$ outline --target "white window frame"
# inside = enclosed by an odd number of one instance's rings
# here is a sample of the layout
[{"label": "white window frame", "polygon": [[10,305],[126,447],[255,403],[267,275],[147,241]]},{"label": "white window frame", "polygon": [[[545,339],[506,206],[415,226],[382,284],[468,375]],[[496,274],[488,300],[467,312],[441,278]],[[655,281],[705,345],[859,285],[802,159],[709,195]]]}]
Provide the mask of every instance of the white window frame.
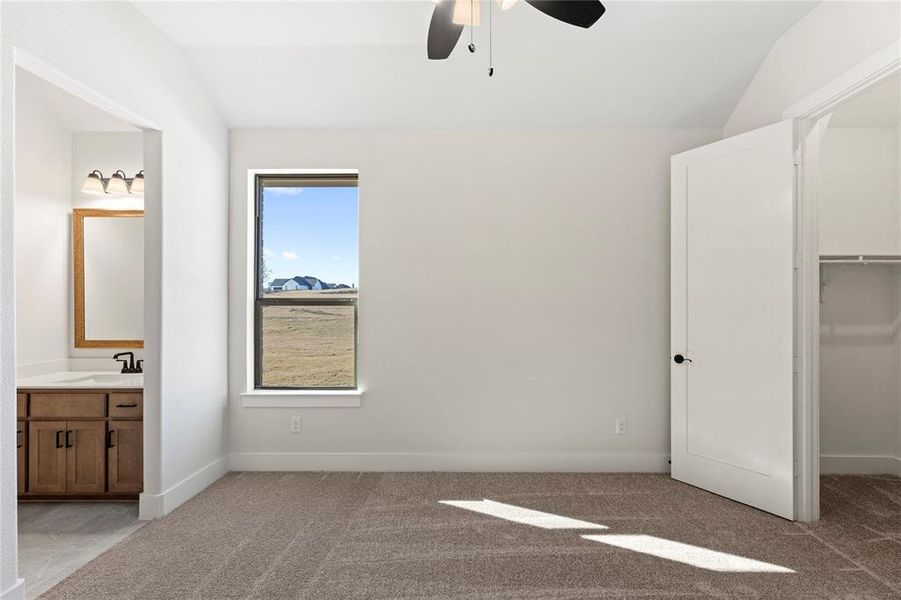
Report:
[{"label": "white window frame", "polygon": [[247,189],[245,223],[246,256],[244,262],[244,316],[245,352],[243,384],[244,391],[240,395],[242,407],[249,408],[351,408],[361,406],[364,390],[358,373],[357,380],[357,388],[352,390],[278,390],[254,389],[254,364],[255,360],[254,329],[256,258],[255,254],[256,242],[256,181],[258,176],[277,175],[304,175],[308,176],[321,175],[359,175],[358,169],[247,169]]}]

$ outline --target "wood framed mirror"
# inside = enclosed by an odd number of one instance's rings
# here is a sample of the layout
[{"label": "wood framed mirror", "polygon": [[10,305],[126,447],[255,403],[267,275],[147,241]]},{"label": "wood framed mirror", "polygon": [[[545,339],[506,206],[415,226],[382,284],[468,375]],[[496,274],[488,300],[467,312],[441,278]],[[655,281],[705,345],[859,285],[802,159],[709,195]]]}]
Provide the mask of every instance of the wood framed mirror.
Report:
[{"label": "wood framed mirror", "polygon": [[144,237],[143,232],[144,210],[73,209],[73,222],[74,347],[79,348],[143,348]]}]

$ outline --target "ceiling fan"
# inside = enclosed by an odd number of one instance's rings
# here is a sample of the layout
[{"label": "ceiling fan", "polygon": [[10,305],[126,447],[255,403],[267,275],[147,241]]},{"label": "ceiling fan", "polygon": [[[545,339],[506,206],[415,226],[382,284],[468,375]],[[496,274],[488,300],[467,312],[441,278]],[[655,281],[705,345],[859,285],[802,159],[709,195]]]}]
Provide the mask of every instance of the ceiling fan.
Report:
[{"label": "ceiling fan", "polygon": [[[427,44],[428,58],[432,60],[442,60],[449,57],[456,45],[466,25],[474,26],[479,24],[479,0],[437,0],[431,18]],[[605,6],[598,0],[524,0],[530,5],[549,16],[560,21],[583,28],[590,28],[605,12]],[[518,0],[497,0],[503,10],[515,4]],[[475,51],[474,45],[470,44],[469,48],[471,52]]]}]

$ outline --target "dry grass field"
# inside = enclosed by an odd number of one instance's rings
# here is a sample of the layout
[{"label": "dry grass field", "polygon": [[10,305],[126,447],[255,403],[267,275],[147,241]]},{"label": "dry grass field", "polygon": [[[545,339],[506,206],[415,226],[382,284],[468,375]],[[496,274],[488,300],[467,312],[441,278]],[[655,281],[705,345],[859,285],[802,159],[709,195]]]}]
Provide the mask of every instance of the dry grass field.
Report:
[{"label": "dry grass field", "polygon": [[[262,384],[267,387],[352,387],[355,383],[355,366],[354,349],[355,341],[354,306],[272,306],[264,307],[263,318],[263,355]],[[358,290],[328,290],[324,291],[291,291],[271,293],[266,296],[277,298],[338,296],[346,298],[356,297]]]}]

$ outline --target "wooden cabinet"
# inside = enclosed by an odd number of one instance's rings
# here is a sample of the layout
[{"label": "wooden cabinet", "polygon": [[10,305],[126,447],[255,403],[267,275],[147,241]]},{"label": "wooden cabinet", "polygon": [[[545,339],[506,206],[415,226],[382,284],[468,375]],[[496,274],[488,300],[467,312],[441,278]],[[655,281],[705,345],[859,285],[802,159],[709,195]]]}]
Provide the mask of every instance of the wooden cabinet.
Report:
[{"label": "wooden cabinet", "polygon": [[17,438],[19,483],[18,488],[20,498],[78,497],[83,498],[134,497],[143,490],[143,394],[139,391],[21,390],[16,399],[19,416]]},{"label": "wooden cabinet", "polygon": [[142,421],[110,420],[107,440],[108,482],[110,492],[121,493],[141,493],[143,486],[143,425]]},{"label": "wooden cabinet", "polygon": [[26,472],[27,464],[26,460],[27,452],[27,435],[26,424],[24,420],[18,420],[16,433],[17,451],[17,488],[19,494],[25,494],[27,476]]},{"label": "wooden cabinet", "polygon": [[106,423],[102,421],[69,421],[67,425],[66,440],[66,492],[73,494],[87,494],[104,493],[106,486],[106,468],[105,443]]},{"label": "wooden cabinet", "polygon": [[28,492],[43,494],[61,494],[66,492],[66,468],[67,464],[65,443],[66,421],[30,421],[29,426],[29,442],[28,461],[29,465],[28,486]]},{"label": "wooden cabinet", "polygon": [[90,393],[30,393],[29,417],[68,418],[102,418],[106,416],[106,395]]},{"label": "wooden cabinet", "polygon": [[111,393],[109,396],[109,418],[129,418],[127,417],[141,418],[143,411],[143,394],[139,393]]}]

